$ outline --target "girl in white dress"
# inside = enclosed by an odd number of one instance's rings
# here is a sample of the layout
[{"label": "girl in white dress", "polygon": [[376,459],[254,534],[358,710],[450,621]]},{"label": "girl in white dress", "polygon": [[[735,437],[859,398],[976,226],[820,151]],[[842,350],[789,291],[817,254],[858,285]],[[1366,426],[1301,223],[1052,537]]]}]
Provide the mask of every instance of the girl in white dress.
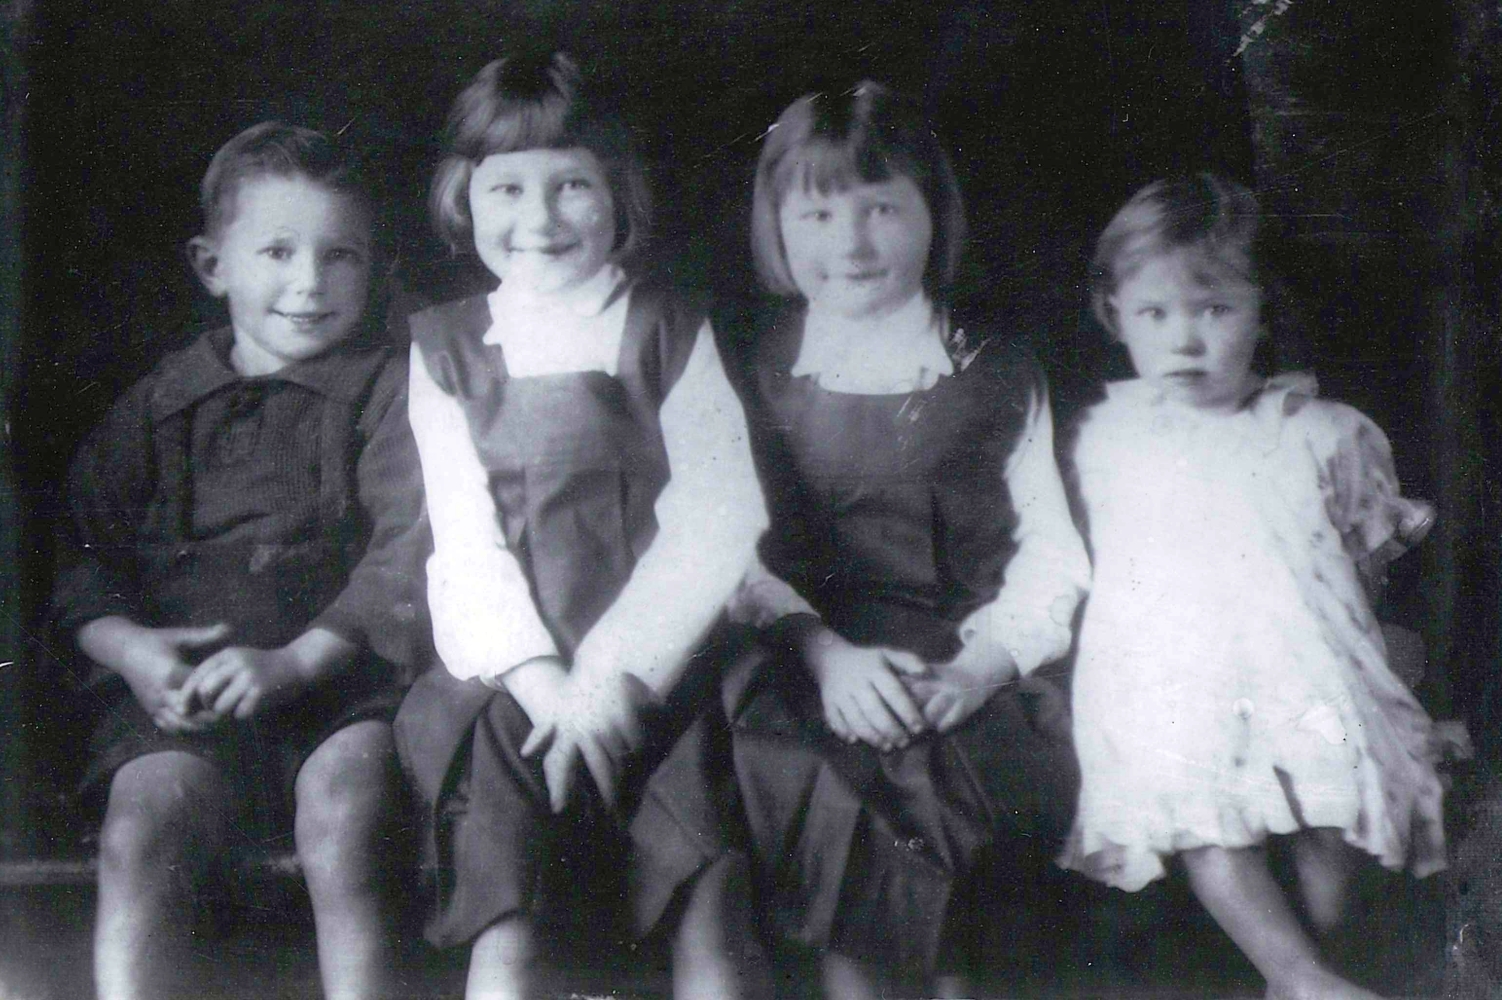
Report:
[{"label": "girl in white dress", "polygon": [[1264,379],[1252,373],[1253,350],[1265,335],[1263,266],[1257,201],[1247,189],[1212,175],[1152,184],[1135,195],[1105,229],[1095,256],[1093,302],[1102,324],[1126,347],[1139,378],[1107,386],[1107,399],[1084,414],[1073,456],[1094,559],[1094,587],[1082,622],[1074,687],[1074,734],[1083,773],[1079,812],[1063,864],[1131,892],[1164,874],[1164,859],[1177,854],[1201,903],[1267,979],[1269,997],[1372,997],[1331,972],[1267,865],[1264,847],[1272,836],[1290,839],[1304,915],[1317,931],[1329,931],[1342,917],[1355,849],[1422,877],[1444,867],[1440,779],[1436,776],[1433,723],[1391,669],[1368,596],[1388,562],[1420,538],[1434,518],[1431,506],[1400,497],[1387,439],[1378,427],[1354,408],[1317,398],[1313,376],[1295,373]]}]

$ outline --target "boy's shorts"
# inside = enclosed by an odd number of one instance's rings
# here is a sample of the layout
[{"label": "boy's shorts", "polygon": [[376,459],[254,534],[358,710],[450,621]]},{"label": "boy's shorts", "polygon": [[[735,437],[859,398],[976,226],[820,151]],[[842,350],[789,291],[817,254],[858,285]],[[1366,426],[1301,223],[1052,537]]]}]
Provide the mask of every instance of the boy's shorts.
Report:
[{"label": "boy's shorts", "polygon": [[302,765],[323,742],[345,727],[371,719],[391,723],[405,690],[384,680],[374,682],[346,673],[309,692],[296,701],[243,722],[231,718],[204,732],[177,734],[160,731],[121,679],[112,678],[98,690],[103,703],[101,716],[89,740],[87,765],[79,786],[82,800],[102,815],[114,773],[134,759],[159,752],[184,752],[212,763],[230,782],[232,800],[243,810],[235,825],[247,845],[269,849],[291,848],[295,800],[295,782]]}]

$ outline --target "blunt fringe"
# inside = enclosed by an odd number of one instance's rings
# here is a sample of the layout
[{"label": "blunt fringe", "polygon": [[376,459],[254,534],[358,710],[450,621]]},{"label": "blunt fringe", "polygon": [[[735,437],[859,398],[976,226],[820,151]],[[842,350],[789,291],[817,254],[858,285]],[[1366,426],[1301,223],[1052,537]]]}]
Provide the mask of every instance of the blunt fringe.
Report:
[{"label": "blunt fringe", "polygon": [[429,201],[430,214],[439,235],[455,254],[473,250],[468,187],[474,168],[491,155],[537,149],[587,148],[601,163],[610,184],[616,218],[615,262],[627,267],[639,254],[650,231],[651,206],[644,168],[623,122],[591,92],[574,62],[562,52],[509,56],[489,62],[455,99],[447,120],[443,157],[436,170]]},{"label": "blunt fringe", "polygon": [[779,220],[782,202],[795,185],[804,191],[828,192],[904,176],[913,181],[922,193],[934,224],[932,243],[923,281],[925,291],[938,306],[948,305],[962,253],[966,229],[962,198],[952,164],[916,102],[881,84],[865,80],[839,96],[813,92],[797,99],[781,114],[764,141],[755,177],[752,217],[752,250],[759,279],[769,291],[782,296],[798,295],[787,261]]}]

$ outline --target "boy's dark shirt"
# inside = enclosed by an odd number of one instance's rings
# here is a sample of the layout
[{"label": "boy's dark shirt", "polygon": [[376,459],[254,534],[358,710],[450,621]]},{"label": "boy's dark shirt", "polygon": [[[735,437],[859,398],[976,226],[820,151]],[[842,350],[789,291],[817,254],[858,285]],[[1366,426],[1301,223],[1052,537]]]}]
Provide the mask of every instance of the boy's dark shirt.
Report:
[{"label": "boy's dark shirt", "polygon": [[[328,628],[399,668],[397,681],[407,681],[427,661],[423,563],[431,548],[418,459],[406,417],[406,358],[386,347],[344,344],[268,376],[242,378],[228,363],[232,332],[220,328],[168,356],[121,398],[81,447],[71,470],[69,489],[71,526],[60,545],[60,569],[54,592],[55,619],[70,637],[83,623],[117,614],[152,627],[204,624],[208,621],[160,620],[163,595],[154,592],[155,563],[175,559],[189,568],[198,554],[246,552],[227,576],[217,567],[232,609],[236,575],[264,572],[266,562],[322,549],[332,552],[335,586],[322,588],[332,598],[285,610],[279,644],[315,626]],[[96,667],[84,681],[97,684],[108,672]],[[231,622],[253,635],[258,622]],[[322,455],[337,440],[339,455]],[[170,467],[186,446],[186,461]]]}]

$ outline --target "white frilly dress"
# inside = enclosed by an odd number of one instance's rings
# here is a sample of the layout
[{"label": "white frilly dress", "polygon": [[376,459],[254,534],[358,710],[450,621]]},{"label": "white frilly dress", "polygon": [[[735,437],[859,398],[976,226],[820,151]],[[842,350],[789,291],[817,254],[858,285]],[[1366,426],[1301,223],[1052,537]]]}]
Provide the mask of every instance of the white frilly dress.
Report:
[{"label": "white frilly dress", "polygon": [[1313,376],[1293,373],[1269,380],[1244,408],[1232,414],[1207,413],[1173,403],[1141,379],[1110,385],[1107,399],[1085,415],[1073,456],[1094,556],[1094,584],[1081,627],[1074,683],[1074,737],[1084,777],[1077,818],[1060,863],[1109,884],[1135,891],[1164,873],[1164,857],[1200,846],[1246,847],[1305,828],[1332,827],[1390,869],[1408,868],[1421,877],[1444,867],[1441,784],[1434,767],[1432,723],[1407,687],[1392,671],[1358,571],[1359,561],[1390,558],[1400,550],[1399,526],[1422,517],[1425,507],[1400,496],[1387,439],[1373,422],[1351,407],[1317,398]]}]

